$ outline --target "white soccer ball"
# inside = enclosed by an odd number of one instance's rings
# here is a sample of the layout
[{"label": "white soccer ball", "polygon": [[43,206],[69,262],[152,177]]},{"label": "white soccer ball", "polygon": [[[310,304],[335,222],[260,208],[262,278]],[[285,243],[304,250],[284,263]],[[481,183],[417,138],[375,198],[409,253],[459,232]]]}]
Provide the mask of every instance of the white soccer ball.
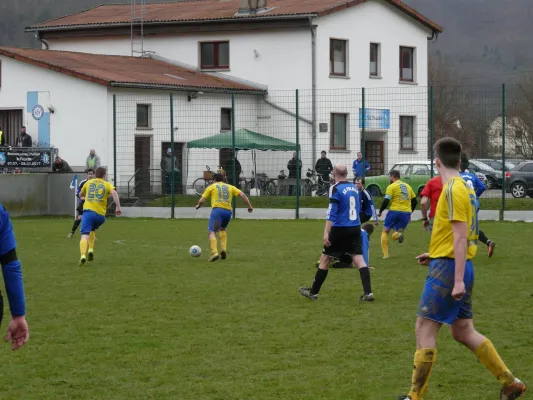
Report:
[{"label": "white soccer ball", "polygon": [[189,253],[192,257],[197,257],[201,256],[202,252],[201,248],[199,246],[195,245],[190,248]]}]

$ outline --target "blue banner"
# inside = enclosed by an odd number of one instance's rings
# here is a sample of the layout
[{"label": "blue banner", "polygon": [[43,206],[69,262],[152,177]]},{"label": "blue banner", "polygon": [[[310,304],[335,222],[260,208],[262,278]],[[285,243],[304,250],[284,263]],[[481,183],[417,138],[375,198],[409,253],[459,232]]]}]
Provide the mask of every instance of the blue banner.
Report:
[{"label": "blue banner", "polygon": [[359,129],[363,128],[363,119],[365,122],[364,129],[375,129],[386,130],[390,129],[390,109],[370,109],[366,108],[364,118],[363,117],[363,113],[361,107],[359,110]]}]

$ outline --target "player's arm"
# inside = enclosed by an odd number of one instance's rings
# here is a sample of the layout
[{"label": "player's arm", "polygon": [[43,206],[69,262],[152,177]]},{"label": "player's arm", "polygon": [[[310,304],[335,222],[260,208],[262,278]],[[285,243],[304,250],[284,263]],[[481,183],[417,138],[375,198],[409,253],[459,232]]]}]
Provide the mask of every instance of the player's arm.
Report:
[{"label": "player's arm", "polygon": [[330,246],[329,237],[331,230],[333,222],[337,217],[339,201],[335,193],[334,192],[330,198],[330,203],[328,208],[326,221],[324,233],[324,244],[329,247]]},{"label": "player's arm", "polygon": [[202,196],[198,202],[195,208],[198,210],[200,208],[201,208],[206,201],[211,195],[214,185],[212,185],[210,186],[204,190],[204,192]]},{"label": "player's arm", "polygon": [[116,215],[120,216],[122,214],[121,209],[120,201],[119,196],[115,189],[114,188],[111,192],[111,194],[116,205],[116,212],[115,210]]},{"label": "player's arm", "polygon": [[421,210],[422,218],[424,221],[428,220],[429,201],[429,198],[425,196],[422,196],[421,201]]},{"label": "player's arm", "polygon": [[478,175],[473,174],[474,180],[474,185],[476,193],[476,196],[479,197],[483,194],[486,189],[486,188],[482,181],[476,176]]},{"label": "player's arm", "polygon": [[238,196],[241,197],[246,204],[250,213],[253,212],[253,208],[249,199],[245,193],[241,191],[239,191]]},{"label": "player's arm", "polygon": [[454,190],[453,186],[447,188],[446,199],[448,203],[449,217],[452,227],[455,266],[454,287],[451,295],[457,300],[461,299],[465,293],[464,278],[467,250],[467,228],[467,210],[470,205],[470,199],[464,194]]},{"label": "player's arm", "polygon": [[79,196],[80,198],[84,198],[85,199],[87,191],[87,185],[83,185],[80,191]]},{"label": "player's arm", "polygon": [[379,211],[378,216],[379,217],[381,216],[383,212],[389,205],[391,201],[393,195],[391,185],[389,185],[386,190],[386,194]]}]

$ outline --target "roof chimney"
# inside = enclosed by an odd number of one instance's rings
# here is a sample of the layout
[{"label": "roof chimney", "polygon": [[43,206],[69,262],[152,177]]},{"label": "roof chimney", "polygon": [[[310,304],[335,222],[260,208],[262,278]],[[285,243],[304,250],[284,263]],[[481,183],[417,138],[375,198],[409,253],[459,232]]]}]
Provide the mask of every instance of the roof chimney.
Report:
[{"label": "roof chimney", "polygon": [[255,14],[260,10],[264,10],[267,6],[267,0],[239,0],[239,14]]}]

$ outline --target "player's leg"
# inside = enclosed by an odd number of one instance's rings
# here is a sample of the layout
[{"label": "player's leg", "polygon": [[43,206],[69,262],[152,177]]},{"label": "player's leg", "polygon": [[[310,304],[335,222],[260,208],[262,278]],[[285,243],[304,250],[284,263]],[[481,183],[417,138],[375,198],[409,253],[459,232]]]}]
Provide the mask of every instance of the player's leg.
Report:
[{"label": "player's leg", "polygon": [[315,278],[311,287],[300,287],[299,292],[304,296],[312,300],[318,300],[318,295],[323,284],[327,277],[328,273],[328,267],[332,259],[331,257],[325,254],[322,254],[319,266],[315,274]]},{"label": "player's leg", "polygon": [[487,246],[488,250],[488,254],[489,258],[492,257],[494,250],[495,246],[496,248],[496,244],[495,242],[490,240],[482,230],[479,230],[479,240]]},{"label": "player's leg", "polygon": [[221,222],[221,228],[219,234],[221,248],[221,252],[220,254],[222,259],[226,259],[227,257],[227,228],[231,220],[232,216],[232,212],[228,210],[223,210],[228,212],[223,213],[223,214]]},{"label": "player's leg", "polygon": [[362,301],[375,301],[371,286],[371,280],[369,267],[366,264],[362,255],[361,254],[357,254],[353,256],[353,262],[358,269],[360,274],[360,277],[363,288],[363,294],[359,300]]},{"label": "player's leg", "polygon": [[86,211],[83,216],[80,231],[81,235],[80,242],[80,258],[79,265],[82,266],[86,263],[87,259],[87,255],[89,244],[89,237],[91,232],[94,228],[98,214],[91,211]]},{"label": "player's leg", "polygon": [[94,251],[96,235],[96,230],[92,230],[90,233],[88,241],[88,261],[93,261],[94,259]]},{"label": "player's leg", "polygon": [[67,237],[70,239],[73,237],[76,231],[81,223],[81,214],[78,214],[73,224],[71,231]]},{"label": "player's leg", "polygon": [[219,211],[220,209],[214,208],[211,212],[208,224],[208,237],[210,245],[211,255],[208,261],[211,262],[217,261],[220,257],[218,253],[218,245],[216,236],[216,232],[220,230],[221,223],[221,219]]},{"label": "player's leg", "polygon": [[404,233],[409,223],[411,218],[411,214],[409,213],[399,213],[396,225],[396,227],[398,234],[398,238],[397,236],[398,243],[402,244],[404,242],[405,236],[404,238]]}]

